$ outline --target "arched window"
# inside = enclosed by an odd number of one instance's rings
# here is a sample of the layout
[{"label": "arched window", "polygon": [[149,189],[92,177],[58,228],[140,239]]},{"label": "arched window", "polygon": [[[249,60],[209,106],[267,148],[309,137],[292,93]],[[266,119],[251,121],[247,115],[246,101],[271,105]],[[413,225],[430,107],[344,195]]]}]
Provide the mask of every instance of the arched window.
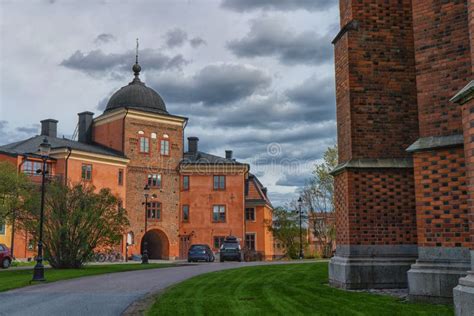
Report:
[{"label": "arched window", "polygon": [[134,243],[134,234],[133,232],[129,232],[127,235],[127,242],[129,245],[133,245]]}]

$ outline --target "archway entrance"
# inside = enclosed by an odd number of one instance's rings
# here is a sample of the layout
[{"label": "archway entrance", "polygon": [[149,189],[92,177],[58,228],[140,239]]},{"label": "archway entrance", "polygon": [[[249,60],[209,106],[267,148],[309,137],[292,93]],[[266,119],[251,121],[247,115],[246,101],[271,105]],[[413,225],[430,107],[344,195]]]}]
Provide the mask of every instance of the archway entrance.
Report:
[{"label": "archway entrance", "polygon": [[147,244],[148,255],[149,259],[165,259],[165,260],[169,259],[169,241],[165,233],[158,229],[154,229],[147,232],[142,240],[141,245],[141,250],[143,254],[144,240]]}]

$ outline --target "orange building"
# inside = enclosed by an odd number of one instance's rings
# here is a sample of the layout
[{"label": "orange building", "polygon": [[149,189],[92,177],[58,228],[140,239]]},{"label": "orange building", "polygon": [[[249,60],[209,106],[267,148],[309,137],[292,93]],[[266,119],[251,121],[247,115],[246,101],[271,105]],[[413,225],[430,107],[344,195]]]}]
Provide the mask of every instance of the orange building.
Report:
[{"label": "orange building", "polygon": [[[46,137],[52,147],[49,163],[50,176],[59,177],[67,183],[89,182],[98,189],[107,187],[120,197],[129,217],[130,227],[123,240],[121,247],[124,254],[128,243],[128,254],[140,255],[145,240],[148,245],[148,254],[151,259],[185,259],[189,245],[199,243],[208,244],[217,252],[224,237],[231,235],[238,237],[243,247],[261,254],[262,258],[273,259],[273,239],[268,229],[272,219],[272,208],[264,188],[254,175],[249,174],[249,165],[234,161],[231,151],[227,151],[225,158],[212,155],[198,151],[198,139],[190,136],[188,153],[184,151],[184,131],[188,118],[169,114],[164,102],[158,93],[145,85],[139,78],[141,67],[136,63],[133,67],[135,79],[112,95],[103,114],[96,117],[90,112],[78,113],[77,141],[57,137],[57,121],[50,119],[42,121],[41,135],[16,143],[0,146],[0,160],[8,160],[17,165],[20,172],[29,173],[33,180],[39,178],[34,171],[40,169],[38,151],[39,145]],[[19,258],[32,257],[34,248],[27,233],[15,233],[14,255]],[[144,206],[145,194],[148,194],[148,204]]]}]

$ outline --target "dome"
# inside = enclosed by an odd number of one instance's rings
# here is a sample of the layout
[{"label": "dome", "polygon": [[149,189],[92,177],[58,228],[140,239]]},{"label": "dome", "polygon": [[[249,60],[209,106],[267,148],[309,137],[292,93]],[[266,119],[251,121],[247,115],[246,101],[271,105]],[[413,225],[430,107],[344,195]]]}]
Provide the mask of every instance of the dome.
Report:
[{"label": "dome", "polygon": [[138,76],[141,69],[137,62],[132,68],[135,74],[135,78],[128,85],[121,88],[112,95],[108,102],[104,112],[105,112],[124,107],[142,110],[145,111],[166,114],[168,114],[164,101],[158,93],[141,82]]}]

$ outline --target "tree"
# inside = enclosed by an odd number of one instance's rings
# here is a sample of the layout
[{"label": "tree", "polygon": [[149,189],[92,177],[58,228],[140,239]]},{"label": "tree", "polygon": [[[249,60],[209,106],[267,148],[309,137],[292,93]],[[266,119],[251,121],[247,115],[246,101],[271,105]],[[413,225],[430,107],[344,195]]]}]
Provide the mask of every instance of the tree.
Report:
[{"label": "tree", "polygon": [[[47,187],[45,202],[44,241],[45,257],[54,268],[80,268],[87,260],[91,259],[95,249],[109,247],[119,244],[128,224],[126,211],[119,204],[119,199],[111,193],[109,189],[102,189],[96,193],[94,187],[79,184],[71,186],[66,186],[59,183],[50,183]],[[38,228],[39,210],[29,210],[29,216],[25,217],[23,223],[25,228],[35,232]]]},{"label": "tree", "polygon": [[12,226],[12,236],[11,247],[12,255],[14,255],[14,236],[17,220],[21,218],[22,211],[28,207],[34,205],[35,198],[34,200],[35,193],[34,186],[30,181],[28,177],[22,173],[18,173],[16,166],[9,162],[0,162],[0,225],[9,224]]},{"label": "tree", "polygon": [[338,158],[337,145],[327,148],[323,156],[323,161],[315,166],[312,177],[301,191],[300,195],[303,201],[303,205],[308,214],[308,224],[314,236],[315,241],[319,246],[322,257],[327,257],[331,256],[335,238],[334,197],[334,181],[333,177],[330,173],[337,165]]},{"label": "tree", "polygon": [[[300,244],[300,233],[298,213],[290,211],[282,207],[278,207],[273,210],[273,222],[269,224],[269,229],[272,233],[275,239],[279,241],[282,245],[285,250],[285,255],[290,258],[294,259],[298,258],[299,254]],[[305,232],[303,229],[303,248],[305,248]]]}]

